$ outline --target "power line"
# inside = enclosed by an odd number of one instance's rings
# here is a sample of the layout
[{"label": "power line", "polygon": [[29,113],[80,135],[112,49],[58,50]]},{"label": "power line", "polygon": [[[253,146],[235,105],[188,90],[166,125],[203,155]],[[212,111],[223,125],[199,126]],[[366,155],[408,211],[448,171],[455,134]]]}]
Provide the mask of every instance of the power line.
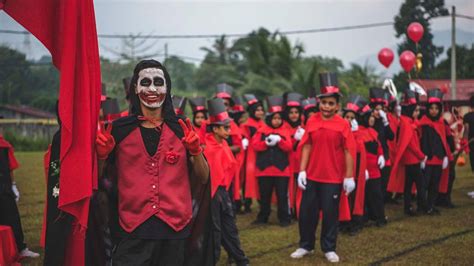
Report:
[{"label": "power line", "polygon": [[[147,36],[128,34],[98,34],[98,38],[118,39],[121,38],[150,39],[194,39],[213,38],[217,38],[223,35],[227,37],[244,37],[248,35],[248,33],[232,33],[230,34],[195,34],[173,35],[145,35]],[[280,31],[278,32],[284,35],[305,34],[324,32],[338,31],[351,30],[380,27],[389,26],[393,25],[393,22],[381,22],[377,23],[363,24],[357,25],[336,27],[322,28],[309,29],[305,30],[300,30]],[[31,34],[27,31],[5,30],[0,30],[0,33],[11,34]]]},{"label": "power line", "polygon": [[474,20],[474,17],[473,16],[469,16],[460,14],[456,14],[455,16],[460,18],[471,19],[469,20]]}]

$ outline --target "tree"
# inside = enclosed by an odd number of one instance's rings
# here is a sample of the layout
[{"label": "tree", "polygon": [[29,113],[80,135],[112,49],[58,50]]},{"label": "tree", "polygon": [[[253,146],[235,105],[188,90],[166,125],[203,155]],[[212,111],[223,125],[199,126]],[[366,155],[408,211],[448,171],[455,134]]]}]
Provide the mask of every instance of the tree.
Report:
[{"label": "tree", "polygon": [[[474,78],[474,44],[470,48],[466,46],[460,46],[456,45],[456,77],[460,79],[470,79]],[[441,79],[450,79],[451,73],[451,47],[447,51],[447,58],[441,61],[434,69],[432,74],[432,78]]]},{"label": "tree", "polygon": [[405,50],[410,50],[414,52],[421,52],[423,56],[423,66],[422,70],[419,74],[420,79],[429,77],[431,72],[435,66],[435,60],[443,51],[443,47],[435,46],[433,43],[433,37],[430,26],[430,20],[436,17],[448,15],[448,11],[444,6],[444,0],[405,0],[405,2],[401,5],[399,14],[395,18],[395,25],[396,37],[406,36],[406,30],[410,23],[415,22],[419,22],[424,28],[424,35],[417,45],[406,37],[402,40],[404,41],[398,45],[398,52],[399,54]]},{"label": "tree", "polygon": [[192,63],[188,63],[176,56],[171,56],[164,61],[164,65],[167,69],[171,77],[173,84],[173,88],[175,88],[188,91],[192,90],[194,86],[193,82],[193,78],[196,66]]},{"label": "tree", "polygon": [[374,67],[366,63],[363,67],[357,64],[351,64],[351,67],[347,70],[342,72],[339,82],[340,88],[344,95],[348,95],[352,93],[361,95],[368,98],[369,87],[381,87],[380,77],[375,71]]}]

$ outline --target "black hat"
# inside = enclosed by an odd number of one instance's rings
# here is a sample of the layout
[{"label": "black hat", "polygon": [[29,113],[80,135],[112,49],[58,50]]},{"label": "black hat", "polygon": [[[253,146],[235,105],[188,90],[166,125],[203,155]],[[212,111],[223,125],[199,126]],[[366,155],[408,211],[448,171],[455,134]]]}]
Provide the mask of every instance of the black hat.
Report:
[{"label": "black hat", "polygon": [[123,84],[126,97],[126,99],[129,99],[130,87],[131,79],[133,78],[129,77],[125,77],[127,78],[123,78],[122,81]]},{"label": "black hat", "polygon": [[222,83],[217,85],[217,89],[215,97],[224,99],[228,99],[231,100],[232,98],[233,91],[233,87],[226,83]]},{"label": "black hat", "polygon": [[120,110],[118,100],[114,98],[109,98],[101,102],[101,109],[102,107],[104,117],[107,116],[116,114],[120,113]]},{"label": "black hat", "polygon": [[200,112],[207,112],[206,103],[206,98],[201,96],[199,96],[197,97],[188,99],[193,113]]},{"label": "black hat", "polygon": [[209,112],[209,118],[210,124],[222,125],[226,124],[230,122],[230,118],[226,110],[223,99],[219,98],[215,98],[207,101]]},{"label": "black hat", "polygon": [[186,101],[187,101],[186,97],[182,97],[175,95],[173,95],[172,98],[173,106],[176,114],[180,115],[184,114],[185,107],[186,105]]},{"label": "black hat", "polygon": [[270,113],[274,113],[281,112],[283,109],[282,104],[283,106],[283,98],[280,96],[268,96],[266,100],[267,100],[268,112]]},{"label": "black hat", "polygon": [[366,112],[371,109],[370,108],[367,104],[367,100],[363,98],[363,97],[359,95],[351,94],[349,97],[348,101],[345,108],[343,108],[343,111],[346,112],[351,111],[355,113],[362,113]]},{"label": "black hat", "polygon": [[301,107],[301,102],[303,99],[303,95],[299,94],[301,93],[293,92],[291,92],[284,95],[286,108],[287,107]]},{"label": "black hat", "polygon": [[409,89],[406,89],[402,94],[402,99],[400,105],[406,106],[411,105],[415,105],[418,103],[417,96],[415,92]]},{"label": "black hat", "polygon": [[369,91],[370,103],[373,105],[381,104],[386,105],[388,105],[389,101],[389,98],[386,97],[390,96],[390,92],[388,95],[387,93],[388,91],[381,88],[373,87],[369,89]]},{"label": "black hat", "polygon": [[319,74],[320,84],[320,93],[317,97],[319,98],[333,96],[341,96],[340,90],[338,85],[337,74],[335,73],[321,73]]},{"label": "black hat", "polygon": [[250,106],[254,104],[259,103],[259,101],[255,95],[253,94],[244,94],[243,97],[245,100],[247,104],[247,106]]},{"label": "black hat", "polygon": [[245,111],[242,100],[240,96],[234,96],[232,99],[234,103],[234,105],[232,107],[232,112],[235,113],[241,113],[245,112]]},{"label": "black hat", "polygon": [[101,101],[105,101],[107,98],[107,92],[106,85],[105,83],[101,83]]},{"label": "black hat", "polygon": [[442,91],[438,88],[434,88],[429,90],[428,91],[427,96],[428,100],[427,100],[429,104],[434,103],[441,103],[442,101],[443,95],[444,95]]},{"label": "black hat", "polygon": [[317,99],[313,97],[311,98],[309,98],[302,100],[302,104],[303,110],[307,110],[311,108],[316,108],[317,106]]}]

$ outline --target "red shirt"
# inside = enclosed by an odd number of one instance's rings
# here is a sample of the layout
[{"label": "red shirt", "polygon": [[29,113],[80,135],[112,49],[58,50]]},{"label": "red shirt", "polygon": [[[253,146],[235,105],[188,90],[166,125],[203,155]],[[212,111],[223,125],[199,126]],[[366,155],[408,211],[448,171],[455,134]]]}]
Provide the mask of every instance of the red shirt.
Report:
[{"label": "red shirt", "polygon": [[306,171],[309,180],[325,183],[333,183],[338,184],[342,183],[345,176],[346,167],[345,162],[345,151],[348,150],[355,162],[356,146],[353,134],[352,134],[349,123],[338,115],[336,115],[329,120],[323,120],[319,112],[311,117],[308,121],[305,134],[300,145],[311,144],[312,146]]}]

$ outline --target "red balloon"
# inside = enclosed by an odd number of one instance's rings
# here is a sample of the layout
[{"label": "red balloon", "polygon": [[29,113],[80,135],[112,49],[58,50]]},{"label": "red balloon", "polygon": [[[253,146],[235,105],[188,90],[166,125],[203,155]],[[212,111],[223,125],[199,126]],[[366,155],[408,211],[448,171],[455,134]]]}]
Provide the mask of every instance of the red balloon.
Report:
[{"label": "red balloon", "polygon": [[401,66],[405,71],[407,73],[411,71],[415,64],[416,58],[415,54],[411,51],[407,50],[403,52],[402,52],[399,58]]},{"label": "red balloon", "polygon": [[421,39],[424,33],[424,29],[422,25],[421,24],[417,22],[414,22],[410,24],[407,29],[407,33],[409,38],[416,43],[418,43]]},{"label": "red balloon", "polygon": [[378,56],[378,58],[379,62],[387,68],[390,66],[393,61],[394,57],[394,54],[392,50],[388,48],[383,48],[379,51]]}]

